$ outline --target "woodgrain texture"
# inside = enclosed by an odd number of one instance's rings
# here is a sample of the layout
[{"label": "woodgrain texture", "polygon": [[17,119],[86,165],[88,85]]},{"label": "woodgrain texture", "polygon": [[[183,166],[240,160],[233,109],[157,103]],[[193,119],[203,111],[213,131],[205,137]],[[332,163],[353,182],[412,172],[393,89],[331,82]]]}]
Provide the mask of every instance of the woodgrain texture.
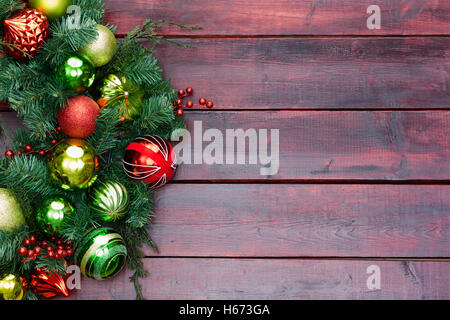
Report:
[{"label": "woodgrain texture", "polygon": [[[222,35],[226,36],[285,35],[374,35],[447,34],[450,27],[450,3],[445,0],[408,0],[404,1],[382,0],[306,0],[302,1],[282,0],[223,0],[213,1],[193,0],[189,1],[181,0],[136,0],[130,1],[108,0],[106,4],[106,20],[118,26],[118,34],[126,33],[143,20],[150,18],[154,20],[166,19],[190,25],[199,24],[204,30],[192,31],[181,31],[177,28],[169,28],[161,31],[167,35]],[[366,20],[371,15],[367,13],[367,8],[374,4],[379,6],[381,10],[381,30],[368,30]]]},{"label": "woodgrain texture", "polygon": [[[319,261],[290,259],[286,260],[274,259],[212,259],[158,258],[160,259],[145,259],[145,266],[151,273],[144,281],[143,286],[144,295],[149,299],[252,299],[256,300],[271,299],[438,299],[450,299],[448,287],[450,270],[450,263],[444,262],[378,261],[323,260]],[[123,272],[113,279],[101,282],[83,278],[81,291],[72,291],[71,295],[72,299],[135,299],[134,288],[129,282],[129,272]],[[368,278],[367,268],[372,265],[379,265],[381,273],[381,290],[368,290],[366,282]]]},{"label": "woodgrain texture", "polygon": [[193,49],[178,50],[168,43],[158,49],[157,53],[166,76],[171,78],[175,87],[180,88],[191,86],[197,90],[194,101],[203,96],[213,99],[217,109],[357,109],[449,108],[450,92],[448,82],[450,71],[450,38],[324,38],[302,39],[284,38],[262,39],[192,39],[183,41],[197,47]]},{"label": "woodgrain texture", "polygon": [[[411,185],[302,185],[218,184],[209,185],[171,184],[157,191],[155,196],[156,216],[150,234],[158,245],[160,256],[296,257],[300,256],[327,257],[450,257],[450,188],[446,186]],[[154,255],[153,250],[147,250],[147,255]]]},{"label": "woodgrain texture", "polygon": [[196,91],[193,97],[195,103],[201,96],[214,100],[216,109],[336,109],[392,109],[417,108],[424,109],[449,108],[450,92],[448,81],[450,72],[450,38],[445,37],[432,38],[305,38],[235,39],[178,39],[197,47],[181,50],[172,44],[163,44],[156,52],[165,76],[172,79],[174,87],[179,88],[193,87]]},{"label": "woodgrain texture", "polygon": [[[324,181],[341,180],[365,181],[450,180],[450,139],[450,111],[390,112],[327,112],[278,111],[274,112],[198,112],[187,112],[187,126],[191,133],[191,139],[195,138],[194,120],[202,126],[201,132],[211,128],[219,129],[222,135],[226,135],[226,129],[254,129],[258,134],[260,129],[268,129],[270,138],[270,129],[279,129],[279,170],[277,174],[268,176],[261,175],[261,164],[249,164],[248,155],[249,147],[245,149],[246,164],[237,164],[236,157],[233,165],[225,164],[184,164],[178,169],[174,179],[178,181],[247,180],[265,181],[266,180]],[[14,112],[5,113],[2,120],[6,127],[17,127],[19,122]],[[224,136],[224,155],[227,147],[231,149]],[[191,162],[193,163],[194,143],[192,142]],[[203,150],[211,142],[203,142]],[[236,141],[234,154],[238,154]],[[4,152],[4,143],[0,151]],[[268,147],[269,155],[271,143]]]}]

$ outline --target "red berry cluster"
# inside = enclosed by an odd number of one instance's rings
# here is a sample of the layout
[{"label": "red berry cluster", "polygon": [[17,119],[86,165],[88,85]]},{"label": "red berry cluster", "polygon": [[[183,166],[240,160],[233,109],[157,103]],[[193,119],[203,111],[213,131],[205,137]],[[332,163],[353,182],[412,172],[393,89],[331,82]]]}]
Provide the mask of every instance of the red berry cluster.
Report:
[{"label": "red berry cluster", "polygon": [[43,240],[39,242],[33,234],[29,238],[25,238],[23,241],[24,246],[19,248],[19,254],[26,257],[22,262],[27,262],[36,259],[37,256],[41,256],[49,258],[60,259],[72,256],[73,252],[72,247],[68,241],[64,242],[60,239],[53,237],[49,241]]},{"label": "red berry cluster", "polygon": [[[34,150],[32,146],[28,144],[24,146],[24,150],[15,152],[11,150],[7,150],[5,153],[5,157],[11,158],[15,156],[16,154],[19,156],[27,156],[31,154],[37,153],[40,156],[45,156],[59,141],[53,138],[49,141],[52,146],[53,147],[45,150]],[[58,134],[61,132],[61,128],[57,127],[56,131],[51,131],[50,134]],[[63,139],[59,140],[62,141]]]},{"label": "red berry cluster", "polygon": [[182,89],[178,90],[178,98],[176,102],[174,103],[174,107],[177,114],[177,115],[182,116],[184,112],[183,108],[202,107],[212,108],[214,105],[213,101],[208,101],[204,98],[200,98],[198,103],[200,104],[196,105],[191,101],[187,101],[185,105],[183,105],[183,98],[190,96],[193,94],[193,88],[189,87],[184,90]]}]

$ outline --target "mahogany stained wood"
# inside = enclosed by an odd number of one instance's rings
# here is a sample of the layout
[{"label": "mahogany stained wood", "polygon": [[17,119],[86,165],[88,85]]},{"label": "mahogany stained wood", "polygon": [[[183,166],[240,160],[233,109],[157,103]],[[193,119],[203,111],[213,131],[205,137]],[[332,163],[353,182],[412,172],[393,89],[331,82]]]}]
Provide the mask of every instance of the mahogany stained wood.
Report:
[{"label": "mahogany stained wood", "polygon": [[[274,299],[434,299],[450,299],[448,287],[450,270],[450,262],[375,261],[324,260],[270,259],[219,259],[159,258],[144,260],[145,267],[150,273],[149,277],[142,281],[143,292],[147,299],[249,299],[253,300]],[[135,299],[134,287],[129,281],[130,272],[122,272],[116,278],[100,282],[83,278],[81,291],[71,291],[71,299]],[[381,273],[381,290],[369,290],[366,283],[369,276],[366,269],[373,264],[379,266]]]},{"label": "mahogany stained wood", "polygon": [[[450,27],[450,3],[445,0],[413,0],[403,1],[381,0],[307,0],[303,1],[279,0],[245,0],[209,1],[195,0],[191,1],[179,0],[137,0],[131,1],[109,0],[106,4],[106,20],[118,26],[117,33],[122,35],[128,32],[137,24],[148,18],[155,20],[166,19],[188,25],[201,25],[204,30],[190,31],[185,31],[174,28],[163,29],[162,33],[166,35],[196,35],[247,36],[288,35],[413,35],[448,34]],[[367,13],[367,7],[376,4],[381,8],[381,30],[368,30],[366,20],[371,15]]]},{"label": "mahogany stained wood", "polygon": [[[172,184],[158,190],[155,196],[156,215],[150,234],[159,247],[159,256],[296,257],[300,256],[329,257],[450,257],[450,188],[446,186],[416,185],[306,185],[218,184],[208,185]],[[150,248],[146,254],[155,255]]]},{"label": "mahogany stained wood", "polygon": [[[348,111],[344,112],[314,111],[221,112],[217,111],[205,112],[187,112],[187,127],[195,139],[195,121],[202,125],[202,134],[206,129],[217,128],[225,135],[227,129],[254,129],[258,134],[260,129],[267,129],[270,142],[270,129],[279,129],[279,170],[277,174],[269,176],[261,175],[261,164],[248,164],[248,145],[246,149],[246,164],[236,165],[218,164],[182,164],[173,179],[177,181],[243,180],[247,179],[259,181],[276,180],[316,181],[320,180],[329,181],[340,180],[367,181],[450,180],[450,139],[450,111],[371,112],[367,111],[359,112]],[[15,113],[4,113],[3,120],[6,127],[15,127],[20,123]],[[224,156],[228,147],[224,136]],[[204,141],[203,149],[210,143]],[[191,163],[195,160],[191,151]],[[5,145],[0,151],[4,152]],[[269,156],[271,151],[268,145]]]},{"label": "mahogany stained wood", "polygon": [[185,39],[179,40],[193,45],[197,48],[180,49],[172,44],[163,44],[156,52],[165,76],[171,79],[175,88],[193,87],[195,91],[192,100],[196,103],[201,96],[214,100],[216,109],[356,109],[432,109],[449,107],[450,93],[448,86],[448,75],[450,71],[450,38],[444,37],[432,38],[324,38],[304,39],[282,38],[260,39]]}]

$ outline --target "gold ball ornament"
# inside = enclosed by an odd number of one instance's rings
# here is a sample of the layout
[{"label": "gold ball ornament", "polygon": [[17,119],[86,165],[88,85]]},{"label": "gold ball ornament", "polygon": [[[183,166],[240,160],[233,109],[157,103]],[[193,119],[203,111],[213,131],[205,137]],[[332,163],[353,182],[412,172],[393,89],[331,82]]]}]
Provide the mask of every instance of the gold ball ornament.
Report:
[{"label": "gold ball ornament", "polygon": [[0,300],[22,300],[24,295],[24,288],[21,281],[19,277],[13,274],[9,274],[4,277],[4,278],[0,280]]},{"label": "gold ball ornament", "polygon": [[57,144],[48,157],[47,169],[52,182],[63,189],[71,191],[79,189],[84,189],[90,187],[96,180],[99,167],[98,158],[93,147],[82,139],[67,139]]},{"label": "gold ball ornament", "polygon": [[106,65],[114,56],[116,52],[117,48],[117,41],[112,31],[108,28],[100,24],[97,24],[96,27],[98,34],[96,40],[79,49],[78,54],[79,54],[90,62],[95,68],[100,67]]},{"label": "gold ball ornament", "polygon": [[25,224],[25,220],[22,209],[19,203],[13,193],[9,190],[4,188],[0,188],[0,230],[9,232]]},{"label": "gold ball ornament", "polygon": [[49,20],[54,20],[59,18],[65,15],[67,10],[71,3],[71,0],[29,0],[29,6],[42,12],[47,16]]}]

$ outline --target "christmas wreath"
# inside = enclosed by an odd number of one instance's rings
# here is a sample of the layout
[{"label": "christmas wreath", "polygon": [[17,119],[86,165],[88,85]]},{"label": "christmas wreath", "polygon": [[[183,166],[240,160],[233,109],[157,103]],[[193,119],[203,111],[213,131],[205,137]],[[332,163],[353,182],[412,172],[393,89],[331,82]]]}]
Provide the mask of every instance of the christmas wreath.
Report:
[{"label": "christmas wreath", "polygon": [[[104,24],[103,0],[30,0],[25,4],[16,0],[0,0],[1,45],[0,72],[0,101],[6,101],[22,120],[26,129],[19,129],[11,140],[11,147],[0,160],[0,299],[35,299],[70,296],[66,284],[68,266],[76,264],[85,276],[99,280],[109,278],[121,271],[125,265],[134,272],[130,278],[135,287],[137,298],[143,298],[139,280],[147,274],[142,262],[144,244],[157,250],[147,231],[152,219],[152,190],[165,184],[173,176],[175,169],[174,151],[168,140],[174,129],[183,128],[183,98],[193,93],[191,88],[175,91],[168,80],[162,77],[162,71],[152,53],[163,37],[154,32],[166,22],[182,28],[196,28],[165,21],[146,21],[118,42],[114,34],[114,26]],[[200,104],[209,107],[213,106],[212,102],[201,99]],[[192,101],[188,101],[185,107],[193,107]]]}]

